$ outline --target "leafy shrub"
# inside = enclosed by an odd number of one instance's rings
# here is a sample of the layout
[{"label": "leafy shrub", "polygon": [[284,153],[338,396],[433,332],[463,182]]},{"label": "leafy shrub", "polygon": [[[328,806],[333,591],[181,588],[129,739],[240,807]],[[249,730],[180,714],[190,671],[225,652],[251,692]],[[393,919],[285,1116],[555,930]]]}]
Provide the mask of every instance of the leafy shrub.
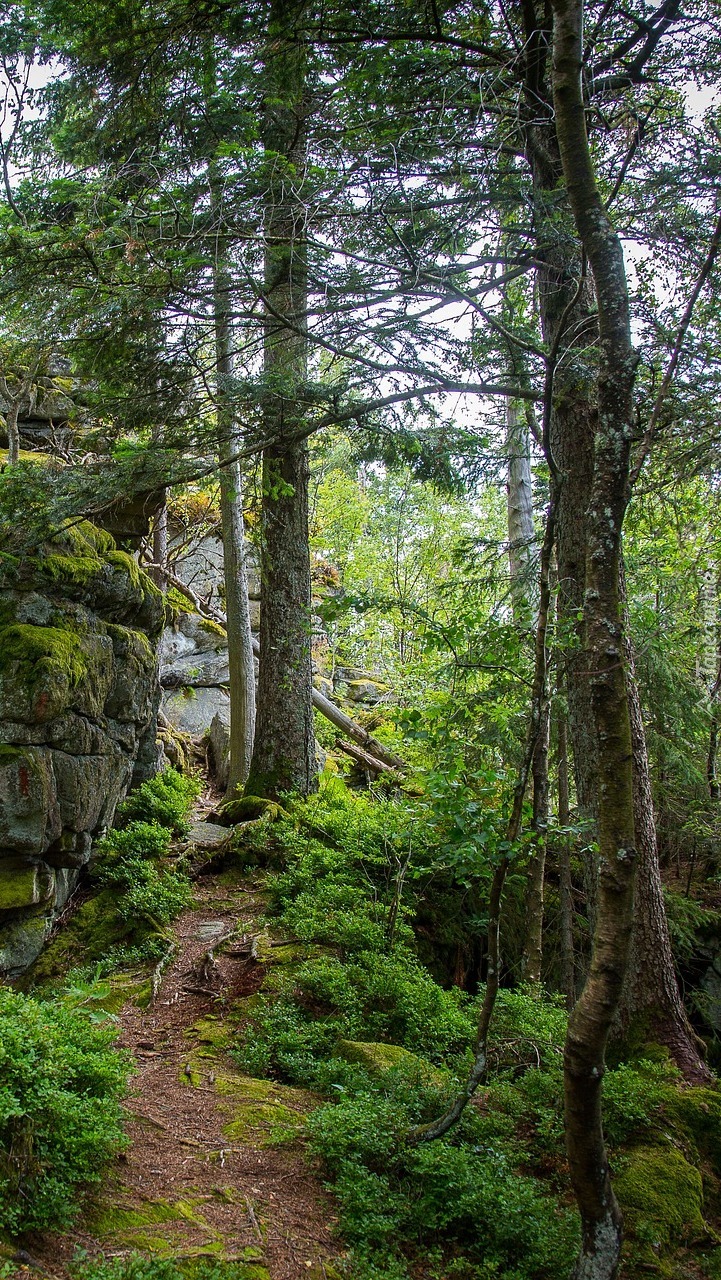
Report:
[{"label": "leafy shrub", "polygon": [[397,1275],[404,1273],[397,1245],[399,1240],[412,1241],[423,1250],[441,1239],[461,1245],[468,1260],[484,1268],[476,1274],[492,1276],[499,1274],[519,1280],[569,1269],[577,1246],[575,1216],[559,1207],[535,1179],[519,1174],[507,1151],[477,1142],[477,1118],[472,1116],[448,1139],[417,1147],[404,1146],[403,1137],[410,1127],[438,1113],[443,1100],[426,1089],[425,1095],[391,1072],[384,1083],[386,1097],[368,1093],[319,1108],[309,1120],[310,1146],[333,1178],[333,1190],[339,1202],[343,1232],[363,1258],[382,1274],[390,1261]]},{"label": "leafy shrub", "polygon": [[167,828],[177,835],[186,834],[188,827],[188,818],[194,802],[203,787],[199,778],[188,775],[183,775],[170,768],[143,783],[119,807],[118,813],[123,823],[138,821],[158,824]]},{"label": "leafy shrub", "polygon": [[103,1164],[124,1144],[119,1101],[125,1090],[131,1062],[111,1047],[116,1032],[110,1023],[97,1024],[81,1012],[59,1005],[45,1004],[9,990],[0,990],[0,1018],[3,1024],[0,1045],[0,1229],[13,1233],[67,1225],[77,1213],[79,1187],[101,1181]]},{"label": "leafy shrub", "polygon": [[206,1260],[201,1258],[183,1266],[173,1259],[166,1259],[135,1253],[119,1257],[107,1257],[101,1254],[91,1260],[86,1253],[78,1253],[69,1269],[74,1280],[186,1280],[190,1274],[193,1280],[246,1280],[248,1269],[247,1264]]},{"label": "leafy shrub", "polygon": [[166,925],[189,903],[191,895],[190,884],[186,875],[179,869],[159,869],[156,861],[168,852],[172,832],[154,822],[133,821],[121,830],[113,830],[97,845],[96,872],[99,882],[120,891],[116,909],[121,919],[131,921],[139,917],[159,925]]},{"label": "leafy shrub", "polygon": [[642,1060],[634,1063],[623,1063],[606,1073],[603,1084],[604,1114],[604,1130],[609,1141],[614,1144],[621,1143],[647,1129],[655,1128],[662,1108],[673,1092],[673,1081],[678,1079],[678,1073],[670,1064]]}]

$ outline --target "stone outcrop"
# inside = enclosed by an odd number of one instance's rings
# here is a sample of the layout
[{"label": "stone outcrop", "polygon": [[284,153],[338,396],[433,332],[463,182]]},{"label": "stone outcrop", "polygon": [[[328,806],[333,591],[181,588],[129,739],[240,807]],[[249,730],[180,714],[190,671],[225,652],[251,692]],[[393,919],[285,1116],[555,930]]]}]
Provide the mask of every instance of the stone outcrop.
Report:
[{"label": "stone outcrop", "polygon": [[151,775],[157,767],[156,726],[159,695],[155,647],[163,626],[164,606],[159,591],[127,553],[117,550],[111,536],[84,522],[31,557],[0,556],[0,973],[17,974],[37,956],[56,916],[75,885],[79,869],[88,861],[94,837],[111,823],[117,806],[131,784]]}]

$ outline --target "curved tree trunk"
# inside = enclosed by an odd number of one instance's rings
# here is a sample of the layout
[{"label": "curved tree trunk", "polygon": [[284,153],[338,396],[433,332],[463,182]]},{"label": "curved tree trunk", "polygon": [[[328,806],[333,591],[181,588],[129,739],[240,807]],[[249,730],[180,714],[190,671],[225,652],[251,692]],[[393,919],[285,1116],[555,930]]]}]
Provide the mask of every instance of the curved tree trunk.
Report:
[{"label": "curved tree trunk", "polygon": [[263,453],[261,572],[261,639],[255,745],[247,787],[249,794],[273,797],[286,790],[306,795],[317,787],[312,692],[310,562],[308,538],[308,454],[303,425],[303,400],[307,375],[306,313],[307,309],[306,209],[299,189],[304,180],[307,157],[307,130],[305,94],[306,42],[304,36],[305,0],[271,0],[265,66],[266,88],[264,106],[263,141],[269,165],[265,231],[265,323],[264,368],[266,379],[263,431],[270,442]]}]

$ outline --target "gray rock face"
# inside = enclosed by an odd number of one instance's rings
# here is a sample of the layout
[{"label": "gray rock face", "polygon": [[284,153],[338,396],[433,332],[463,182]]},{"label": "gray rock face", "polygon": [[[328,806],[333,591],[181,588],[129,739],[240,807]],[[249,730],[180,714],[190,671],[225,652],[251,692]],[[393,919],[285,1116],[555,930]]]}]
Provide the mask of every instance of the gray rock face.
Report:
[{"label": "gray rock face", "polygon": [[93,838],[112,822],[117,805],[127,791],[143,751],[154,750],[159,687],[155,649],[162,624],[163,604],[157,589],[128,556],[116,550],[110,538],[83,524],[63,541],[47,546],[35,557],[10,562],[0,577],[2,624],[0,628],[0,974],[16,975],[35,959],[76,882],[79,869],[89,860]]},{"label": "gray rock face", "polygon": [[225,688],[201,688],[196,690],[166,691],[163,696],[162,709],[169,722],[182,732],[194,737],[201,737],[207,732],[215,714],[229,705],[229,694]]}]

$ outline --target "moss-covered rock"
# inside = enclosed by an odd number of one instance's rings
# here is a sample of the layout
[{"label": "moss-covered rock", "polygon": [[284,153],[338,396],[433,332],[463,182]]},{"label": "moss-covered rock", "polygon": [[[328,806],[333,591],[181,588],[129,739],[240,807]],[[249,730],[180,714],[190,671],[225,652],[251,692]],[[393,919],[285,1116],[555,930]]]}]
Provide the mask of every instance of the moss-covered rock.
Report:
[{"label": "moss-covered rock", "polygon": [[354,1063],[363,1067],[371,1077],[378,1079],[395,1069],[399,1069],[423,1082],[442,1088],[448,1083],[448,1074],[440,1070],[422,1058],[400,1046],[377,1042],[360,1042],[340,1040],[336,1048],[337,1055],[349,1063]]},{"label": "moss-covered rock", "polygon": [[235,825],[243,822],[258,820],[262,817],[270,822],[289,816],[287,812],[278,802],[254,796],[249,795],[232,798],[221,805],[219,812],[223,822],[229,826]]},{"label": "moss-covered rock", "polygon": [[662,1146],[640,1146],[627,1154],[624,1166],[615,1178],[615,1189],[626,1220],[627,1228],[637,1241],[651,1246],[655,1251],[667,1249],[671,1244],[709,1242],[711,1234],[703,1214],[703,1187],[701,1174],[680,1151],[670,1144]]},{"label": "moss-covered rock", "polygon": [[[31,936],[25,948],[17,926],[0,946],[0,971],[16,974],[22,963],[36,958],[38,937],[49,930],[30,923],[31,917],[42,906],[50,919],[65,903],[74,877],[90,856],[93,837],[112,822],[116,807],[135,777],[140,780],[157,769],[156,723],[159,694],[154,647],[164,616],[161,594],[131,556],[117,549],[110,535],[85,521],[66,529],[31,557],[0,556],[0,862],[6,873],[0,879],[0,913],[24,911]],[[8,855],[28,855],[37,865],[35,872],[9,864]],[[54,895],[40,890],[41,882],[53,887]]]},{"label": "moss-covered rock", "polygon": [[44,864],[30,863],[20,858],[5,858],[0,861],[0,913],[36,906],[45,902],[52,896],[54,885],[53,875]]}]

